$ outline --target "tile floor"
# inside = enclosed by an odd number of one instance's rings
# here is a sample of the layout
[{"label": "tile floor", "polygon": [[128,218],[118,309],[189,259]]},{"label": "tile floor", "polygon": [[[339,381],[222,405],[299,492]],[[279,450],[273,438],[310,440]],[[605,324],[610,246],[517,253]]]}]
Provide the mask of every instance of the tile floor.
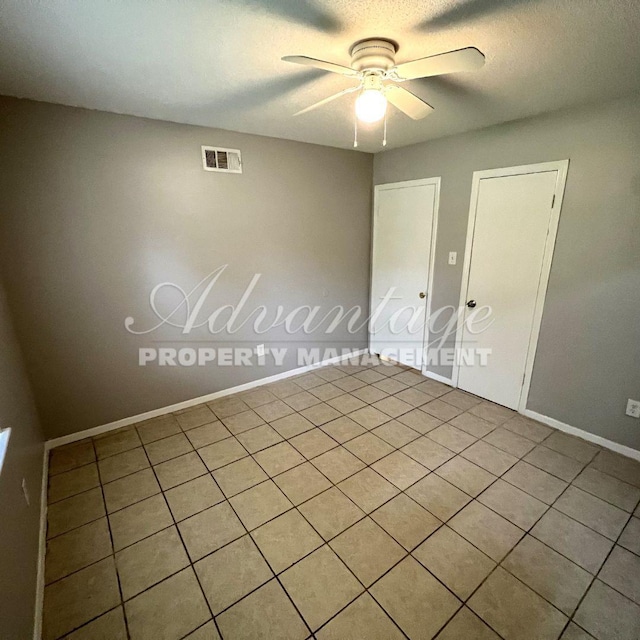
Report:
[{"label": "tile floor", "polygon": [[346,362],[53,450],[50,459],[44,638],[131,640],[296,639],[340,640],[409,638],[538,640],[557,639],[638,640],[640,631],[640,464],[395,365]]}]

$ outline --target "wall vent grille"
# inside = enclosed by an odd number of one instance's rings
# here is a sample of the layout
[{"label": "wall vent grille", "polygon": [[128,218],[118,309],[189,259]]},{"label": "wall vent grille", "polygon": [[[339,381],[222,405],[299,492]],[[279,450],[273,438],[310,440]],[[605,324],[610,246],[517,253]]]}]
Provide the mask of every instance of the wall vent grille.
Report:
[{"label": "wall vent grille", "polygon": [[231,173],[242,173],[242,163],[240,150],[214,147],[202,146],[202,158],[204,170]]}]

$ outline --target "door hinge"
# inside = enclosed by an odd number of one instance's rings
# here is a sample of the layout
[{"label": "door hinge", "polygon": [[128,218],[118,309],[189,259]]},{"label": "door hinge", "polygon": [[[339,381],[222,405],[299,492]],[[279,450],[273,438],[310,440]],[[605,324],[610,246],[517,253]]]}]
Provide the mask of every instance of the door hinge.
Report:
[{"label": "door hinge", "polygon": [[555,192],[553,195],[552,202],[552,203],[551,207],[553,208],[555,204],[556,196]]}]

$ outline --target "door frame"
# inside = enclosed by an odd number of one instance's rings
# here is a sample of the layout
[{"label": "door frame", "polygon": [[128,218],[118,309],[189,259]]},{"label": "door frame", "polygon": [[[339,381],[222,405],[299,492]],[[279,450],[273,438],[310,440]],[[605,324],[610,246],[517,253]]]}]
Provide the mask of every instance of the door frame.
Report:
[{"label": "door frame", "polygon": [[[375,184],[374,189],[372,215],[372,238],[370,256],[370,263],[371,267],[369,297],[369,318],[373,312],[371,295],[373,291],[374,263],[374,256],[376,237],[376,222],[378,213],[379,195],[380,191],[402,188],[409,188],[423,186],[435,186],[431,237],[429,241],[430,252],[429,271],[426,287],[425,316],[425,324],[422,344],[427,346],[429,337],[428,322],[430,316],[433,286],[433,279],[435,264],[435,256],[438,222],[438,213],[439,209],[441,177],[432,177],[391,183]],[[372,334],[368,326],[368,349],[371,354]],[[420,370],[423,374],[425,372],[427,359],[426,356]]]},{"label": "door frame", "polygon": [[550,274],[566,182],[569,163],[569,159],[565,160],[503,168],[475,171],[473,175],[465,250],[458,313],[458,321],[456,329],[455,354],[452,379],[454,387],[458,387],[460,367],[457,355],[462,344],[464,309],[467,300],[472,251],[479,194],[480,181],[489,178],[496,178],[557,171],[557,176],[553,202],[545,244],[534,310],[533,323],[528,345],[523,382],[518,405],[518,410],[521,414],[527,406],[533,368]]}]

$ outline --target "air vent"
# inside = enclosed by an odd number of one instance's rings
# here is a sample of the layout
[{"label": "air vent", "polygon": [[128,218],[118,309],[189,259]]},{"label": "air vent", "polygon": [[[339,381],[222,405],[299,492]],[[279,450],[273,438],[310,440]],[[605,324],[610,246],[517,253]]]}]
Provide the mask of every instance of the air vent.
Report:
[{"label": "air vent", "polygon": [[202,146],[202,157],[204,170],[209,171],[225,172],[230,173],[242,173],[242,167],[241,154],[240,150]]}]

